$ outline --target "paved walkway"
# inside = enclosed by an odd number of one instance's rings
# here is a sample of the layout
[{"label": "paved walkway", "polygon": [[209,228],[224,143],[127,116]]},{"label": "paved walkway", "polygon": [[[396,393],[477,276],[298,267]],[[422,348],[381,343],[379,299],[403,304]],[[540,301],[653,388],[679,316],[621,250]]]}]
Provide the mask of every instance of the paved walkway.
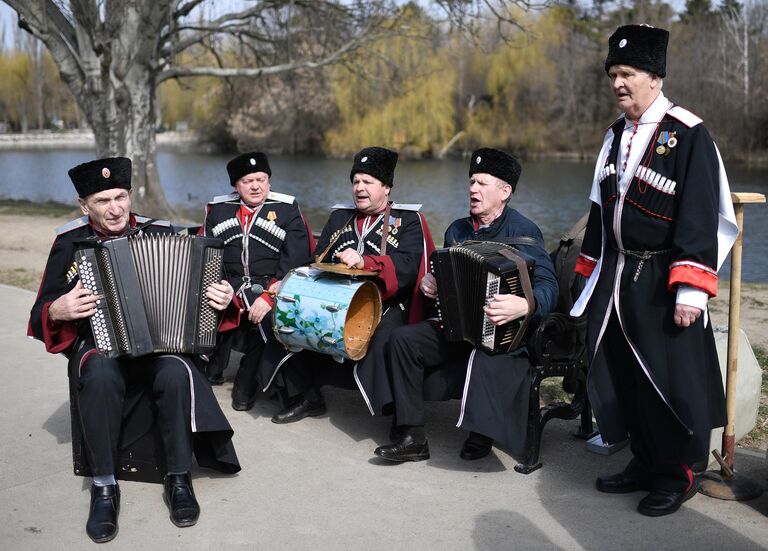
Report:
[{"label": "paved walkway", "polygon": [[[454,427],[458,403],[430,404],[427,423],[433,459],[416,464],[379,464],[371,450],[387,441],[388,419],[370,418],[360,397],[351,391],[328,390],[329,415],[286,426],[273,425],[269,420],[275,405],[263,400],[249,413],[233,412],[229,406],[230,383],[216,389],[216,393],[235,430],[235,444],[244,470],[236,476],[222,476],[198,469],[193,476],[202,514],[197,526],[180,530],[170,523],[159,485],[123,482],[119,535],[106,549],[139,549],[388,550],[629,549],[725,549],[730,550],[768,549],[768,495],[747,503],[724,502],[697,495],[673,516],[650,520],[634,512],[641,494],[607,496],[594,491],[595,475],[620,470],[629,458],[627,449],[607,458],[584,451],[584,443],[570,437],[576,422],[552,421],[545,430],[542,454],[544,467],[527,477],[513,472],[514,460],[499,450],[479,462],[462,462],[457,453],[465,435]],[[34,299],[33,293],[0,285],[0,302],[5,309],[0,324],[0,348],[6,352],[0,368],[0,400],[5,414],[0,422],[0,550],[66,550],[94,547],[83,531],[88,511],[88,481],[72,475],[70,427],[65,358],[47,354],[42,344],[25,338],[28,311]],[[737,459],[738,469],[768,487],[768,464],[763,453],[740,449]]]}]

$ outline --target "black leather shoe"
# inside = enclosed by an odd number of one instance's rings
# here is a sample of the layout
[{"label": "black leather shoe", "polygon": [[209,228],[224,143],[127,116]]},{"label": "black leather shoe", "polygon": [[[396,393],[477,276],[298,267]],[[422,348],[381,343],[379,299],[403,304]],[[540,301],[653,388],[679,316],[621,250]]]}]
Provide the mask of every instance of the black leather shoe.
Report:
[{"label": "black leather shoe", "polygon": [[644,483],[622,472],[613,475],[597,477],[596,482],[596,487],[598,491],[606,493],[629,493],[637,491],[652,491],[652,484],[648,483]]},{"label": "black leather shoe", "polygon": [[673,513],[678,510],[683,503],[693,497],[699,488],[695,481],[687,492],[677,492],[655,489],[648,495],[640,501],[637,511],[646,516],[654,517],[667,515]]},{"label": "black leather shoe", "polygon": [[118,517],[120,505],[120,492],[118,484],[102,486],[91,485],[91,495],[90,510],[86,527],[86,531],[88,535],[94,542],[99,543],[108,542],[116,537],[118,530]]},{"label": "black leather shoe", "polygon": [[384,459],[395,462],[418,461],[428,460],[430,456],[428,442],[425,438],[423,441],[418,441],[410,434],[406,434],[393,444],[379,447],[375,449],[374,453]]},{"label": "black leather shoe", "polygon": [[223,374],[212,374],[214,375],[209,375],[207,378],[209,382],[212,386],[215,386],[222,385],[225,381]]},{"label": "black leather shoe", "polygon": [[326,413],[326,406],[324,400],[321,398],[315,401],[310,401],[305,398],[301,398],[297,403],[288,406],[274,415],[271,419],[272,422],[278,424],[284,424],[296,422],[307,417],[313,417],[322,415]]},{"label": "black leather shoe", "polygon": [[232,403],[232,408],[237,411],[247,411],[253,408],[255,404],[257,397],[256,395],[249,397],[245,397],[241,395],[235,395],[233,392]]},{"label": "black leather shoe", "polygon": [[491,451],[493,443],[493,439],[478,433],[471,432],[469,436],[464,443],[460,452],[460,457],[465,460],[476,460],[487,456]]},{"label": "black leather shoe", "polygon": [[200,508],[194,494],[191,481],[191,477],[189,473],[179,475],[173,474],[166,475],[164,482],[164,500],[170,511],[170,519],[175,526],[179,527],[187,527],[196,524],[200,513]]}]

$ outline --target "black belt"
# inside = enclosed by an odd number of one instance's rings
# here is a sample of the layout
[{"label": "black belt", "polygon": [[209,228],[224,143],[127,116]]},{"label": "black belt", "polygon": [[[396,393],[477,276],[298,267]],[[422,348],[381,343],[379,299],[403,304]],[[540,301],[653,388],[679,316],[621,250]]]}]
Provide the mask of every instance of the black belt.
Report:
[{"label": "black belt", "polygon": [[630,257],[637,259],[638,263],[633,278],[633,282],[637,281],[641,272],[645,262],[654,256],[671,252],[673,249],[668,249],[652,251],[648,250],[643,251],[627,250],[621,249],[617,247],[614,247],[616,251]]}]

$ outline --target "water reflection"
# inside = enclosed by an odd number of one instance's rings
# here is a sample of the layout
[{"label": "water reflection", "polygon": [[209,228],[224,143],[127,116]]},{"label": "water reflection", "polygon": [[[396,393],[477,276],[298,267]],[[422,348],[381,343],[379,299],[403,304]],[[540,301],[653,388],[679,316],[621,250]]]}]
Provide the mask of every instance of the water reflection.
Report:
[{"label": "water reflection", "polygon": [[[532,219],[540,226],[550,248],[555,246],[559,238],[589,207],[588,195],[592,171],[590,163],[525,161],[522,176],[512,202],[512,206]],[[467,187],[467,160],[400,161],[396,171],[392,197],[397,202],[422,204],[437,244],[441,245],[443,232],[453,220],[468,215]],[[320,231],[332,204],[351,202],[349,174],[352,160],[337,160],[306,156],[270,156],[273,190],[296,195],[314,231]],[[76,195],[67,176],[68,168],[92,158],[90,151],[0,151],[0,197],[75,204]],[[158,167],[168,200],[188,218],[201,221],[204,215],[204,205],[212,196],[231,192],[225,166],[231,155],[211,155],[162,151],[158,157]],[[745,208],[745,233],[743,279],[749,282],[768,282],[768,206],[748,204]],[[768,169],[732,166],[728,168],[732,191],[748,191],[768,194]],[[720,276],[727,277],[727,265]]]}]

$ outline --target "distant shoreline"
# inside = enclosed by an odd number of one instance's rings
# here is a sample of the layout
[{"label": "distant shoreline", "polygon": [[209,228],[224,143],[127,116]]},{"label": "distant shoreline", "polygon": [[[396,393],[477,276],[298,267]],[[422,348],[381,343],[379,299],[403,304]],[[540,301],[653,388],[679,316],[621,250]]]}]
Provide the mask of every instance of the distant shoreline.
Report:
[{"label": "distant shoreline", "polygon": [[[87,130],[65,131],[53,131],[0,134],[0,151],[27,150],[63,149],[68,150],[95,150],[95,139],[92,131]],[[177,132],[161,132],[156,134],[157,146],[164,148],[197,149],[206,150],[206,146],[200,143],[197,134],[193,132]]]}]

